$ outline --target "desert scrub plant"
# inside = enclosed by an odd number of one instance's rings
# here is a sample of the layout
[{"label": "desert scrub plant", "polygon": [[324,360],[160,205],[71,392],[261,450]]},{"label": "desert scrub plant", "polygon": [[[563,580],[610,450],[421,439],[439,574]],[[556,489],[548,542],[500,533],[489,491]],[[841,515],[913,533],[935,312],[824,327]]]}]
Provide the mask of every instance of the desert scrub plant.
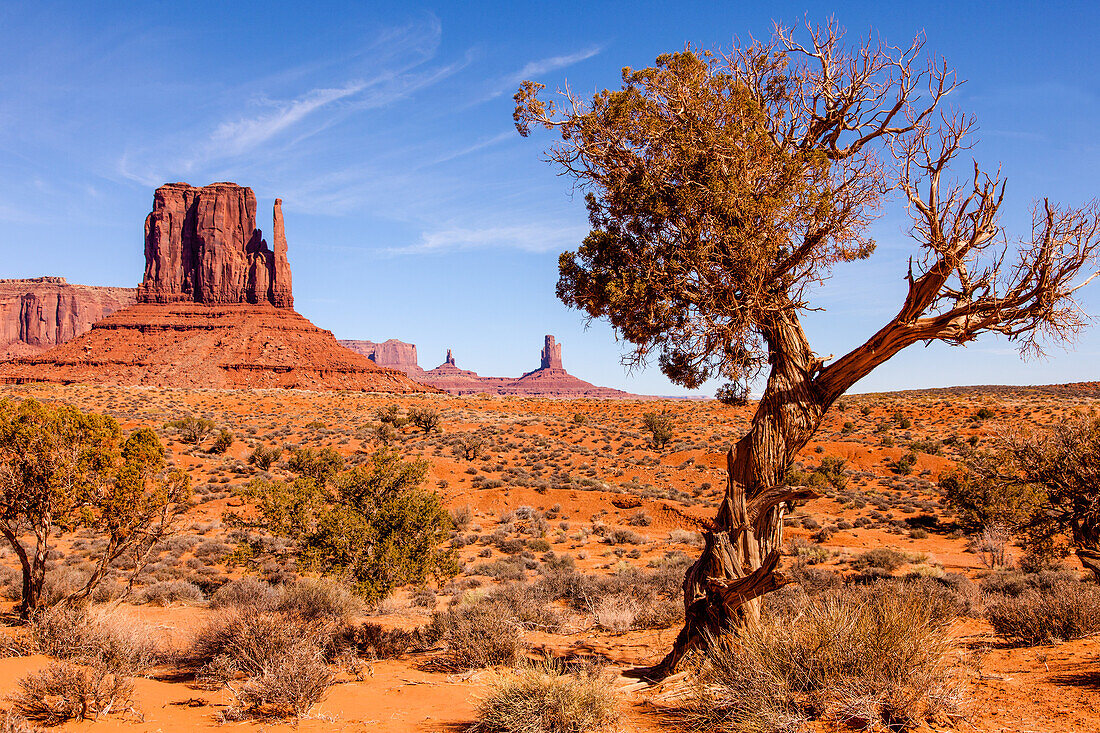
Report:
[{"label": "desert scrub plant", "polygon": [[446,651],[441,660],[444,666],[456,669],[470,669],[488,667],[499,664],[512,665],[518,660],[525,646],[520,636],[520,621],[500,604],[480,600],[476,602],[461,603],[443,612],[436,612],[432,617],[432,625],[437,636],[445,642]]},{"label": "desert scrub plant", "polygon": [[118,673],[102,665],[85,669],[66,663],[53,663],[42,670],[25,676],[16,683],[17,690],[11,697],[12,711],[24,718],[49,725],[57,725],[70,720],[93,720],[110,711],[123,709],[132,704],[133,685]]},{"label": "desert scrub plant", "polygon": [[140,602],[165,607],[178,603],[185,604],[194,604],[204,602],[204,596],[200,588],[194,584],[183,580],[168,580],[155,583],[143,589],[140,595]]},{"label": "desert scrub plant", "polygon": [[209,606],[213,609],[231,608],[269,610],[275,606],[280,595],[277,589],[267,582],[252,576],[244,576],[227,583],[218,588],[211,596]]},{"label": "desert scrub plant", "polygon": [[215,426],[214,422],[208,418],[198,417],[189,414],[181,418],[165,423],[165,427],[176,431],[178,439],[182,442],[192,444],[198,444],[208,435],[212,432]]},{"label": "desert scrub plant", "polygon": [[[431,577],[441,581],[458,574],[457,554],[453,548],[443,547],[453,526],[438,494],[423,487],[428,468],[426,460],[403,461],[397,453],[384,448],[375,452],[365,465],[342,471],[343,459],[329,449],[318,451],[295,449],[289,464],[299,475],[289,482],[255,478],[237,493],[255,504],[255,514],[227,514],[229,522],[242,529],[263,530],[289,541],[287,550],[303,566],[331,576],[348,578],[357,593],[369,602],[385,598],[394,588],[408,584],[422,585]],[[251,543],[254,564],[270,559],[261,543]]]},{"label": "desert scrub plant", "polygon": [[903,552],[889,548],[875,548],[863,552],[855,556],[850,562],[850,566],[857,571],[862,571],[875,568],[890,572],[897,569],[908,560],[908,556]]},{"label": "desert scrub plant", "polygon": [[263,668],[259,674],[250,677],[237,687],[228,685],[236,701],[224,713],[225,720],[237,720],[247,717],[266,719],[301,719],[324,697],[334,678],[321,649],[313,645],[303,643],[290,646],[277,660]]},{"label": "desert scrub plant", "polygon": [[1063,581],[1025,590],[1014,596],[991,596],[986,599],[985,614],[997,635],[1015,644],[1029,646],[1081,638],[1100,632],[1100,587],[1093,583],[1074,581]]},{"label": "desert scrub plant", "polygon": [[643,415],[643,426],[650,434],[650,441],[654,448],[660,450],[671,441],[674,436],[673,431],[673,419],[670,413],[664,411],[660,413],[652,412],[648,412]]},{"label": "desert scrub plant", "polygon": [[560,662],[547,657],[540,661],[524,664],[512,673],[500,675],[490,683],[488,694],[479,702],[476,722],[468,729],[473,733],[584,733],[605,729],[618,718],[618,706],[614,690],[605,673],[598,667],[579,668],[571,672]]},{"label": "desert scrub plant", "polygon": [[927,722],[943,722],[963,709],[963,686],[955,647],[945,631],[942,617],[917,594],[834,592],[806,603],[796,616],[765,621],[756,634],[739,636],[735,642],[712,644],[689,701],[678,710],[681,720],[697,730],[775,732],[803,729],[809,720],[831,720],[866,729],[908,730]]},{"label": "desert scrub plant", "polygon": [[248,457],[248,463],[262,470],[266,471],[282,456],[282,449],[277,447],[271,447],[261,444],[254,447]]},{"label": "desert scrub plant", "polygon": [[125,617],[111,609],[97,609],[90,611],[85,607],[66,604],[39,610],[29,621],[28,628],[31,645],[36,652],[60,659],[96,666],[106,666],[123,674],[130,675],[140,674],[168,660],[169,656],[164,650],[162,635],[153,626]]},{"label": "desert scrub plant", "polygon": [[441,421],[441,417],[438,410],[428,407],[411,407],[408,412],[410,422],[411,422],[425,434],[436,432],[439,428]]},{"label": "desert scrub plant", "polygon": [[220,455],[225,454],[233,444],[235,439],[232,433],[226,429],[222,429],[209,449],[210,454]]}]

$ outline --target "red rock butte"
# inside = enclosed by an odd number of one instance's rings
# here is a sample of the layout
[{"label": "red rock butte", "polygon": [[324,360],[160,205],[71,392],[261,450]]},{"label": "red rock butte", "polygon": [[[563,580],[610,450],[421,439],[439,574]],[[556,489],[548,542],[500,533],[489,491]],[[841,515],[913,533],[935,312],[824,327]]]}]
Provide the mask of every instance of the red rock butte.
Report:
[{"label": "red rock butte", "polygon": [[157,189],[145,226],[146,273],[136,292],[137,303],[95,322],[87,332],[46,351],[0,364],[0,383],[47,382],[161,386],[165,387],[334,389],[406,393],[438,391],[340,346],[331,332],[317,327],[294,310],[280,199],[276,199],[273,214],[274,249],[269,249],[256,224],[256,199],[252,190],[229,182],[199,188],[173,182]]},{"label": "red rock butte", "polygon": [[433,369],[425,371],[417,364],[416,346],[393,339],[382,342],[343,340],[341,344],[366,356],[380,365],[400,370],[416,381],[456,395],[483,394],[535,397],[616,399],[636,398],[640,396],[615,389],[597,386],[573,376],[564,369],[562,361],[562,348],[551,335],[546,335],[539,368],[518,378],[502,377],[484,377],[472,371],[459,368],[450,348],[443,363]]}]

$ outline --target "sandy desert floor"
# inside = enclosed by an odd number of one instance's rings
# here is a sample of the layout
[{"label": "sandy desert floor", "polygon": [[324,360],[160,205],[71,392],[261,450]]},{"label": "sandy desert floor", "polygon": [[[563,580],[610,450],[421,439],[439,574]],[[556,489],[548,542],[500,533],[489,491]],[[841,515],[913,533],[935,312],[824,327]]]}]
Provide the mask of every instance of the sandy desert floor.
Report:
[{"label": "sandy desert floor", "polygon": [[[369,621],[389,627],[414,628],[462,592],[537,576],[541,557],[570,555],[578,570],[596,574],[681,567],[698,553],[698,534],[724,488],[726,450],[747,427],[753,406],[729,407],[710,401],[612,401],[432,396],[394,396],[292,391],[231,391],[41,385],[0,388],[1,396],[65,402],[112,414],[126,428],[154,426],[167,441],[173,462],[190,473],[197,496],[179,535],[146,570],[141,583],[180,579],[211,589],[244,571],[231,563],[235,540],[222,515],[243,503],[232,492],[261,472],[246,461],[255,445],[330,447],[351,458],[374,452],[375,412],[387,406],[429,406],[441,412],[441,431],[426,435],[410,425],[399,430],[394,445],[405,457],[423,457],[430,462],[429,482],[466,521],[456,535],[464,571],[426,601],[413,589],[405,589],[368,612]],[[895,573],[962,574],[976,581],[989,572],[945,511],[935,485],[940,473],[953,467],[964,445],[988,446],[999,432],[1047,425],[1100,407],[1096,384],[1045,389],[985,388],[849,396],[832,409],[819,433],[800,455],[800,470],[811,472],[826,458],[843,459],[844,486],[824,486],[821,498],[800,507],[785,520],[790,563],[809,556],[817,568],[853,574],[852,561],[869,548],[892,547],[905,555]],[[227,690],[204,690],[167,668],[137,679],[134,710],[60,727],[64,730],[166,731],[212,729],[379,731],[458,731],[469,724],[495,670],[441,671],[431,665],[432,650],[371,662],[356,675],[344,671],[311,716],[295,724],[251,721],[223,723],[218,714],[231,702]],[[971,713],[955,727],[975,731],[1100,731],[1100,638],[1025,648],[1010,647],[975,613],[951,626],[966,675]],[[679,626],[613,632],[590,613],[562,608],[563,623],[552,632],[530,627],[524,634],[533,652],[599,657],[614,674],[661,659]],[[213,611],[200,602],[162,606],[123,603],[113,611],[156,630],[168,645],[182,645]],[[622,676],[622,731],[667,730],[662,711],[678,694],[674,684],[643,687]],[[237,438],[224,456],[179,441],[163,424],[186,414],[205,415]],[[12,691],[18,678],[49,663],[49,658],[38,655],[0,658],[0,695]],[[641,422],[644,412],[667,411],[674,418],[674,439],[663,450],[651,448]],[[58,543],[57,567],[80,572],[94,538],[79,533]],[[480,456],[468,461],[452,452],[454,442],[476,440],[484,447]],[[260,571],[271,576],[295,572],[292,561],[274,561]],[[908,474],[896,471],[897,462],[912,451],[917,459]],[[2,562],[14,568],[13,557],[5,551]],[[277,463],[269,474],[285,475]],[[976,417],[983,407],[993,416]]]}]

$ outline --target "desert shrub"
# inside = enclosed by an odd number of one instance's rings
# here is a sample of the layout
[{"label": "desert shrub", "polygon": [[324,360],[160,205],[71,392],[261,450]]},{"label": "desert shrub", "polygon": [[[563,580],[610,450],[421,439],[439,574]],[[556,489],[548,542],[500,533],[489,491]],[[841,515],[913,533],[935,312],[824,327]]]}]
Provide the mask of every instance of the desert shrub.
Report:
[{"label": "desert shrub", "polygon": [[211,609],[238,608],[271,609],[276,605],[280,593],[268,583],[252,576],[244,576],[223,585],[214,592],[209,600]]},{"label": "desert shrub", "polygon": [[276,606],[278,610],[308,621],[330,621],[344,624],[354,615],[362,610],[362,600],[342,584],[329,578],[316,579],[302,579],[292,584],[282,586]]},{"label": "desert shrub", "polygon": [[1012,642],[1026,646],[1076,639],[1100,632],[1100,585],[1076,581],[1061,581],[1045,587],[1027,589],[1014,596],[992,596],[987,598],[985,613],[996,634]]},{"label": "desert shrub", "polygon": [[487,667],[499,664],[512,665],[517,661],[524,647],[520,634],[519,620],[509,613],[502,613],[501,604],[479,602],[474,603],[463,603],[446,611],[434,613],[432,622],[446,646],[443,663],[455,668],[467,669]]},{"label": "desert shrub", "polygon": [[438,641],[438,630],[432,625],[418,627],[411,630],[398,628],[386,629],[377,623],[364,623],[349,630],[340,641],[348,646],[357,650],[362,656],[372,659],[389,659],[398,658],[407,653],[425,649]]},{"label": "desert shrub", "polygon": [[291,646],[276,660],[248,679],[233,692],[236,702],[226,712],[225,719],[237,719],[248,716],[269,719],[302,718],[324,697],[334,678],[321,649],[311,644],[298,644]]},{"label": "desert shrub", "polygon": [[169,606],[175,603],[201,603],[204,599],[203,593],[199,587],[189,582],[181,580],[169,580],[155,583],[142,590],[140,598],[142,602],[160,606]]},{"label": "desert shrub", "polygon": [[504,613],[513,617],[525,628],[553,632],[559,631],[562,624],[561,614],[550,606],[551,597],[541,584],[529,584],[522,582],[510,582],[494,589],[480,602],[499,605]]},{"label": "desert shrub", "polygon": [[652,523],[652,519],[645,510],[639,510],[627,518],[627,524],[631,526],[650,526]]},{"label": "desert shrub", "polygon": [[604,540],[609,544],[616,545],[625,544],[634,545],[647,543],[645,537],[631,530],[624,528],[614,528],[605,535]]},{"label": "desert shrub", "polygon": [[198,418],[192,415],[187,415],[182,418],[167,422],[166,427],[177,431],[179,440],[184,443],[197,444],[213,431],[215,425],[213,421],[207,418]]},{"label": "desert shrub", "polygon": [[408,410],[409,420],[424,433],[426,434],[436,431],[439,427],[441,420],[440,414],[438,410],[427,407],[413,407]]},{"label": "desert shrub", "polygon": [[161,646],[159,637],[151,626],[109,611],[89,612],[86,608],[67,604],[39,610],[29,621],[29,636],[33,649],[39,653],[65,660],[75,661],[91,665],[107,666],[124,674],[140,674],[166,660],[167,656]]},{"label": "desert shrub", "polygon": [[592,610],[593,619],[598,627],[620,634],[635,628],[635,623],[641,611],[639,603],[632,594],[626,593],[602,596],[594,602]]},{"label": "desert shrub", "polygon": [[128,680],[104,666],[85,669],[66,663],[54,663],[42,670],[25,676],[16,683],[16,692],[11,696],[12,710],[22,717],[49,725],[57,725],[69,720],[93,720],[110,710],[120,710],[130,705],[133,689]]},{"label": "desert shrub", "polygon": [[686,544],[695,547],[701,547],[704,545],[702,535],[698,532],[679,529],[675,529],[670,531],[668,540],[670,544]]},{"label": "desert shrub", "polygon": [[828,719],[863,728],[911,729],[927,722],[944,721],[961,706],[962,685],[952,642],[943,630],[943,622],[919,594],[833,592],[806,604],[796,616],[767,620],[752,634],[742,636],[734,643],[713,644],[690,701],[680,710],[685,720],[698,729],[725,731],[783,731],[804,729],[807,720]]},{"label": "desert shrub", "polygon": [[225,454],[234,442],[234,437],[232,433],[226,429],[222,429],[209,449],[209,453],[220,455]]},{"label": "desert shrub", "polygon": [[270,447],[261,444],[256,446],[251,452],[248,457],[248,463],[262,470],[266,471],[282,456],[282,448]]},{"label": "desert shrub", "polygon": [[851,567],[858,571],[864,571],[871,568],[875,568],[891,572],[897,569],[907,561],[907,554],[891,548],[875,548],[863,552],[855,556],[850,562]]},{"label": "desert shrub", "polygon": [[1076,581],[1077,577],[1071,572],[1064,570],[1059,571],[1045,570],[1038,572],[1023,572],[1013,569],[993,571],[981,579],[980,584],[981,589],[984,593],[1017,596],[1030,589],[1046,592],[1052,591],[1055,587]]},{"label": "desert shrub", "polygon": [[585,733],[605,728],[616,719],[618,712],[615,692],[606,675],[599,668],[591,667],[569,673],[563,664],[550,659],[521,666],[515,673],[501,676],[491,682],[488,695],[479,703],[476,722],[469,729],[475,733]]},{"label": "desert shrub", "polygon": [[[422,487],[429,466],[425,460],[406,461],[387,448],[374,452],[367,464],[342,472],[343,459],[328,448],[318,452],[300,448],[292,453],[290,467],[300,474],[292,481],[271,481],[256,477],[239,493],[255,503],[258,516],[230,515],[230,520],[239,527],[265,530],[288,540],[291,553],[304,566],[329,575],[347,578],[367,601],[380,600],[402,584],[423,584],[430,576],[439,580],[454,576],[458,571],[455,549],[442,547],[453,526],[437,494]],[[252,546],[254,563],[265,558],[263,546]]]}]

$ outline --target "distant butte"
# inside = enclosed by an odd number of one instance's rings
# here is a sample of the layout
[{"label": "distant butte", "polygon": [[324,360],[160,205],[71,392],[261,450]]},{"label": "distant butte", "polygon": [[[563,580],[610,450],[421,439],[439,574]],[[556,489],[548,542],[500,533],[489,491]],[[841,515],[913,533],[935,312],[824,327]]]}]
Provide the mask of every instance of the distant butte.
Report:
[{"label": "distant butte", "polygon": [[132,288],[105,287],[70,284],[62,277],[40,277],[24,279],[0,279],[0,362],[19,357],[34,355],[67,341],[88,331],[96,321],[135,302],[136,290]]},{"label": "distant butte", "polygon": [[176,182],[158,188],[145,227],[145,274],[136,294],[137,303],[99,319],[89,331],[51,349],[0,364],[0,383],[52,382],[214,388],[276,388],[331,389],[389,392],[437,392],[340,345],[330,331],[319,329],[294,310],[280,199],[275,201],[273,213],[274,249],[270,249],[256,225],[256,200],[252,189],[227,182],[199,188]]},{"label": "distant butte", "polygon": [[640,396],[615,389],[597,386],[571,375],[564,369],[562,361],[562,348],[551,335],[546,335],[541,355],[540,367],[518,378],[502,377],[483,377],[472,371],[459,369],[449,348],[445,361],[433,369],[425,371],[417,363],[416,346],[393,339],[380,343],[365,341],[341,340],[341,344],[366,356],[380,365],[400,370],[416,381],[456,395],[483,394],[569,398],[623,399]]}]

